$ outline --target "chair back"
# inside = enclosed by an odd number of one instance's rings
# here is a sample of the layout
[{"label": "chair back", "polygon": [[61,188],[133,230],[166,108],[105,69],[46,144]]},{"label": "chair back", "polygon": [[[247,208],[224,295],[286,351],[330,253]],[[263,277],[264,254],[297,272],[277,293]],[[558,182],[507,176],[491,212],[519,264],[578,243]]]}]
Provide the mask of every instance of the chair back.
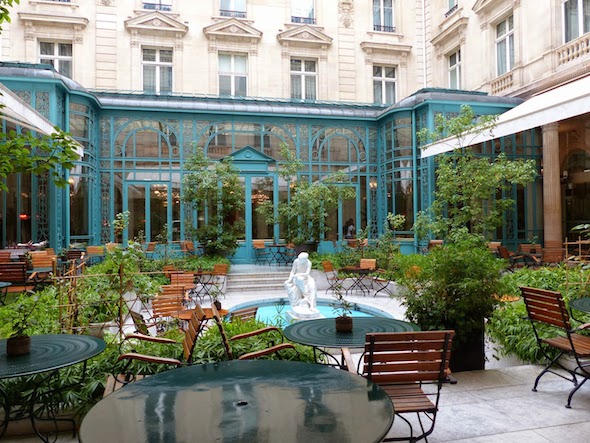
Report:
[{"label": "chair back", "polygon": [[361,259],[360,262],[360,268],[363,269],[369,269],[371,270],[376,269],[376,259]]},{"label": "chair back", "polygon": [[0,263],[6,263],[11,262],[11,251],[0,251]]},{"label": "chair back", "polygon": [[561,329],[569,335],[571,328],[569,314],[562,296],[559,292],[528,287],[520,287],[521,292],[527,311],[529,320],[533,323],[535,334],[537,333],[535,323],[540,323]]},{"label": "chair back", "polygon": [[184,285],[180,284],[172,284],[170,285],[162,285],[161,288],[160,295],[163,296],[184,296],[186,290]]},{"label": "chair back", "polygon": [[47,254],[45,251],[41,251],[37,252],[31,252],[31,261],[33,269],[49,268],[54,269],[56,258],[56,256]]},{"label": "chair back", "polygon": [[233,360],[234,358],[231,348],[228,336],[227,335],[223,326],[223,321],[220,316],[219,312],[214,304],[211,305],[213,318],[215,322],[218,327],[222,341],[223,346],[228,360]]},{"label": "chair back", "polygon": [[253,248],[256,249],[263,249],[266,247],[265,242],[264,240],[259,240],[255,239],[257,240],[252,240]]},{"label": "chair back", "polygon": [[238,310],[232,311],[231,314],[231,321],[238,319],[243,322],[256,318],[258,307],[254,307],[250,308],[246,308]]},{"label": "chair back", "polygon": [[147,243],[146,252],[154,252],[157,244],[156,242],[149,242]]},{"label": "chair back", "polygon": [[141,314],[135,311],[130,310],[129,312],[134,324],[136,332],[137,332],[144,335],[150,335],[149,332],[148,326],[147,326],[143,317]]},{"label": "chair back", "polygon": [[322,266],[325,273],[330,273],[335,272],[335,270],[331,261],[327,260],[323,261],[322,262]]},{"label": "chair back", "polygon": [[197,339],[203,330],[205,325],[206,315],[201,306],[198,303],[193,310],[192,314],[187,327],[183,341],[183,352],[185,360],[190,364],[192,361],[192,356]]},{"label": "chair back", "polygon": [[535,244],[525,243],[523,244],[519,244],[517,251],[518,252],[522,252],[530,254],[535,254],[539,253],[539,255],[542,251],[542,248],[540,244]]},{"label": "chair back", "polygon": [[194,273],[184,272],[171,272],[170,277],[171,285],[184,286],[185,290],[189,290],[195,287],[195,277]]},{"label": "chair back", "polygon": [[449,372],[449,363],[451,352],[452,339],[456,333],[452,330],[445,330],[441,331],[422,331],[391,333],[367,333],[364,354],[358,365],[362,364],[362,374],[377,384],[420,383],[441,383],[445,381]]},{"label": "chair back", "polygon": [[429,250],[435,247],[442,246],[444,241],[439,239],[431,239],[433,240],[429,240],[428,247]]},{"label": "chair back", "polygon": [[174,295],[159,295],[155,297],[152,301],[152,305],[153,313],[152,315],[154,319],[176,317],[184,308],[183,304],[184,298],[184,294],[176,294]]},{"label": "chair back", "polygon": [[90,257],[93,256],[103,256],[105,252],[105,247],[101,245],[97,246],[88,245],[86,249],[86,255]]},{"label": "chair back", "polygon": [[225,263],[218,263],[214,265],[213,270],[213,274],[217,276],[226,276],[229,268],[229,265]]},{"label": "chair back", "polygon": [[500,258],[508,260],[510,259],[510,253],[508,249],[504,246],[502,245],[498,245],[497,248],[497,250],[500,256]]}]

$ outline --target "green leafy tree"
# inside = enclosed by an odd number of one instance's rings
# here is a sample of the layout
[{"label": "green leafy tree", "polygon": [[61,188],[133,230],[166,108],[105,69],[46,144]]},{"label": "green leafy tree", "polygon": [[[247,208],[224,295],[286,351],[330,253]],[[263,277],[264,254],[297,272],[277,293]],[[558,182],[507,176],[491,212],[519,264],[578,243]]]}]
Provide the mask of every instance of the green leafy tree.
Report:
[{"label": "green leafy tree", "polygon": [[[244,208],[244,193],[238,170],[233,164],[233,159],[227,157],[219,161],[213,161],[207,158],[202,148],[197,148],[195,154],[186,161],[185,168],[189,173],[183,177],[183,201],[193,209],[197,209],[202,214],[207,214],[207,220],[201,223],[193,232],[197,240],[203,247],[206,254],[215,255],[230,254],[238,248],[238,238],[242,237],[244,232],[244,221],[241,215]],[[192,231],[189,226],[188,231]]]},{"label": "green leafy tree", "polygon": [[497,116],[476,116],[471,107],[463,105],[458,116],[446,119],[441,113],[435,117],[435,131],[429,131],[426,127],[418,132],[418,139],[422,143],[438,140],[447,137],[452,137],[458,141],[460,147],[447,154],[439,156],[436,174],[436,184],[435,199],[429,211],[419,213],[415,228],[418,236],[424,238],[429,230],[438,238],[450,238],[455,231],[465,230],[473,234],[483,235],[494,230],[503,223],[503,214],[515,204],[508,191],[515,185],[525,185],[534,181],[537,174],[535,160],[509,160],[503,153],[494,158],[478,156],[474,153],[472,148],[464,146],[469,136],[493,129]]}]

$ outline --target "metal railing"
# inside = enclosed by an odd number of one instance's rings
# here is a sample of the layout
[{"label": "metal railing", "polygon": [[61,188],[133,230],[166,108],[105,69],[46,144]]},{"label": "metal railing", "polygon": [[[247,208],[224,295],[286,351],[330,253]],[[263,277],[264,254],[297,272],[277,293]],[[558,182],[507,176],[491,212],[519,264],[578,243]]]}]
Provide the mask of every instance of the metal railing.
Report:
[{"label": "metal railing", "polygon": [[291,16],[291,21],[292,23],[311,24],[315,25],[316,23],[316,18],[314,17],[305,17]]},{"label": "metal railing", "polygon": [[220,16],[227,17],[242,18],[246,18],[246,12],[244,11],[240,11],[228,10],[220,9]]},{"label": "metal railing", "polygon": [[167,5],[158,3],[148,3],[144,2],[143,5],[143,9],[152,10],[167,11],[171,11],[171,5]]},{"label": "metal railing", "polygon": [[458,4],[455,4],[454,6],[445,13],[445,18],[447,18],[455,12],[458,8]]},{"label": "metal railing", "polygon": [[378,25],[376,24],[373,26],[374,30],[374,31],[381,32],[388,32],[392,33],[396,31],[396,29],[394,26]]}]

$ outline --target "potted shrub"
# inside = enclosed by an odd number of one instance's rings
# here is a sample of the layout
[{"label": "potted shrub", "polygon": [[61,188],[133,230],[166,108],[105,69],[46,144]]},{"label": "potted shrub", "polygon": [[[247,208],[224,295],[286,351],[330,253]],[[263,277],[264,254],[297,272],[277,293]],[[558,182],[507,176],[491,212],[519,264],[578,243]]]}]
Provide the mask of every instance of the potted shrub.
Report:
[{"label": "potted shrub", "polygon": [[0,337],[4,337],[8,338],[6,347],[7,355],[12,356],[27,355],[30,351],[30,336],[39,333],[44,333],[55,332],[59,325],[57,317],[52,315],[57,313],[57,309],[52,309],[57,307],[57,292],[54,287],[49,287],[38,293],[29,291],[20,295],[12,302],[0,307]]},{"label": "potted shrub", "polygon": [[336,331],[339,332],[352,332],[353,326],[353,319],[351,315],[352,308],[352,304],[347,300],[345,298],[342,292],[342,286],[335,288],[334,299],[335,299],[331,304],[333,311],[336,315],[335,321]]},{"label": "potted shrub", "polygon": [[352,186],[347,186],[350,180],[344,172],[338,171],[322,181],[311,181],[301,178],[299,174],[303,168],[303,164],[287,146],[283,145],[281,151],[282,156],[287,160],[279,168],[279,175],[286,183],[290,193],[287,201],[281,201],[275,209],[274,202],[270,200],[265,201],[255,210],[264,217],[266,223],[270,225],[279,223],[285,243],[292,243],[296,245],[296,255],[305,250],[312,252],[329,228],[326,223],[328,216],[337,210],[339,201],[354,198],[357,193]]},{"label": "potted shrub", "polygon": [[489,251],[482,237],[468,235],[431,250],[428,255],[428,260],[421,260],[420,272],[405,272],[399,279],[405,299],[402,303],[407,307],[406,316],[408,320],[419,325],[422,330],[433,330],[452,329],[456,331],[451,359],[451,370],[457,371],[485,369],[484,334],[485,319],[491,316],[499,302],[497,295],[506,293],[505,286],[501,278],[502,272],[505,267],[503,260],[494,257]]}]

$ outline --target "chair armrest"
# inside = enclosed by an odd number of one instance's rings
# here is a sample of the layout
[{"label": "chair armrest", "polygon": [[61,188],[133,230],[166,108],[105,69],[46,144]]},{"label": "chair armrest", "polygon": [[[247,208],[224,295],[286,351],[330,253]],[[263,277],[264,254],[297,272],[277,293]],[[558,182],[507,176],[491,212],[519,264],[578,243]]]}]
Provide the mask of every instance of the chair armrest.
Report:
[{"label": "chair armrest", "polygon": [[273,331],[278,331],[283,339],[282,331],[278,328],[273,326],[269,326],[269,327],[262,328],[257,330],[244,333],[240,334],[238,334],[230,338],[231,341],[256,336],[265,333]]},{"label": "chair armrest", "polygon": [[138,333],[134,333],[125,335],[125,340],[136,339],[151,342],[163,344],[180,344],[175,340],[171,339],[162,337],[158,337],[150,336]]},{"label": "chair armrest", "polygon": [[181,361],[173,358],[159,357],[142,354],[131,352],[123,354],[118,357],[118,361],[127,360],[136,360],[149,363],[164,364],[179,366],[181,365]]},{"label": "chair armrest", "polygon": [[590,328],[590,323],[585,323],[573,329],[572,332],[574,331],[583,330]]},{"label": "chair armrest", "polygon": [[238,357],[238,360],[254,359],[274,353],[286,349],[295,349],[294,345],[290,343],[282,343],[262,350],[250,352],[251,353],[244,354]]},{"label": "chair armrest", "polygon": [[341,368],[355,374],[357,374],[352,356],[349,349],[347,348],[341,348]]}]

